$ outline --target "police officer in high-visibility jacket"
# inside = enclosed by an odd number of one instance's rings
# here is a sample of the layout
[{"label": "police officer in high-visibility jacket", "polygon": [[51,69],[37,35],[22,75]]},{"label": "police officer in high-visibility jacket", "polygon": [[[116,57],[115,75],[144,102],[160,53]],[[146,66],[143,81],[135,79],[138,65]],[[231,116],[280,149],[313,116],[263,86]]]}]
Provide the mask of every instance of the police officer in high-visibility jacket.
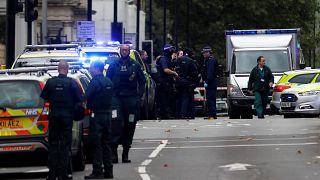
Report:
[{"label": "police officer in high-visibility jacket", "polygon": [[120,50],[121,58],[110,65],[107,71],[107,77],[110,78],[113,83],[114,91],[113,95],[112,124],[112,137],[113,145],[112,149],[113,155],[113,162],[118,164],[118,160],[117,149],[119,144],[123,145],[122,163],[129,163],[132,161],[128,159],[128,154],[131,147],[137,121],[138,121],[138,112],[140,109],[140,100],[143,96],[145,90],[146,80],[141,67],[137,62],[130,58],[130,49],[129,45],[121,45]]},{"label": "police officer in high-visibility jacket", "polygon": [[113,87],[112,83],[109,78],[104,77],[103,73],[104,69],[104,62],[99,61],[92,62],[89,70],[93,77],[86,91],[85,96],[89,108],[92,112],[90,120],[90,128],[89,135],[92,148],[92,162],[93,170],[91,175],[85,176],[85,179],[104,179],[102,178],[113,179],[113,166],[112,162],[111,141],[111,115],[112,93]]},{"label": "police officer in high-visibility jacket", "polygon": [[75,81],[67,76],[69,68],[68,62],[61,61],[58,66],[59,75],[48,80],[41,94],[42,98],[50,103],[49,124],[49,139],[48,137],[49,145],[48,163],[49,171],[48,180],[56,180],[56,176],[60,180],[67,179],[67,171],[70,161],[71,154],[72,131],[74,111],[75,105],[82,102],[81,93]]}]

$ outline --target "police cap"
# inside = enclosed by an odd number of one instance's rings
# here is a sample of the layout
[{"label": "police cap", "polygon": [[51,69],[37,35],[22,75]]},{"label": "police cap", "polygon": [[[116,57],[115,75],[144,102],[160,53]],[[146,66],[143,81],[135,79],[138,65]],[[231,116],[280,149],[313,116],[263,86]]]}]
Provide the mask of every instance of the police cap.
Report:
[{"label": "police cap", "polygon": [[202,53],[206,52],[210,52],[211,53],[212,52],[212,48],[210,46],[207,46],[203,47],[203,48],[201,52]]}]

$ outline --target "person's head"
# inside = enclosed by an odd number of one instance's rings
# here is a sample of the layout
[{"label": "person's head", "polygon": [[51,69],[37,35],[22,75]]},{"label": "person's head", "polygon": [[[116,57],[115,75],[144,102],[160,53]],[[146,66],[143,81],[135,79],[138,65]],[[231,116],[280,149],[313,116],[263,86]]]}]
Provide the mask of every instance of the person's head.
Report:
[{"label": "person's head", "polygon": [[187,48],[184,50],[184,54],[190,58],[194,58],[194,54],[192,49],[191,48]]},{"label": "person's head", "polygon": [[93,61],[90,66],[89,70],[92,76],[96,76],[102,74],[103,74],[105,64],[101,61],[99,60],[95,61]]},{"label": "person's head", "polygon": [[177,53],[177,58],[179,58],[183,56],[184,52],[181,50],[180,49]]},{"label": "person's head", "polygon": [[171,56],[171,59],[174,60],[178,58],[177,53],[178,52],[173,52]]},{"label": "person's head", "polygon": [[64,61],[60,61],[58,65],[58,73],[63,75],[67,75],[69,70],[69,66],[68,62]]},{"label": "person's head", "polygon": [[265,61],[266,61],[264,56],[260,56],[257,58],[257,62],[259,66],[260,67],[264,67],[266,63]]},{"label": "person's head", "polygon": [[130,53],[130,46],[126,44],[122,44],[124,45],[121,45],[120,50],[121,57],[124,59],[127,59],[129,57]]},{"label": "person's head", "polygon": [[170,56],[175,52],[176,48],[170,44],[166,44],[163,49],[163,52],[169,56]]},{"label": "person's head", "polygon": [[139,53],[143,61],[144,59],[145,63],[148,59],[148,55],[146,51],[144,50],[140,50]]},{"label": "person's head", "polygon": [[204,58],[205,59],[207,59],[211,56],[212,50],[210,46],[206,46],[201,50],[203,51],[201,51]]}]

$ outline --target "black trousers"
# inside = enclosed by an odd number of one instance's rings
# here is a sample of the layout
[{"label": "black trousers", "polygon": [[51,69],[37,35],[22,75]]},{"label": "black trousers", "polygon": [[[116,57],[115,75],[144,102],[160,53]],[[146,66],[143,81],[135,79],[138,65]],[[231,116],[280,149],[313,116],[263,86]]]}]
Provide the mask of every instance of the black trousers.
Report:
[{"label": "black trousers", "polygon": [[93,114],[90,120],[90,135],[89,135],[92,148],[92,156],[93,174],[101,174],[103,173],[103,169],[102,164],[104,165],[104,172],[106,173],[111,170],[113,166],[112,163],[111,139],[111,114],[109,113],[93,113]]},{"label": "black trousers", "polygon": [[217,82],[215,79],[214,81],[210,81],[210,83],[206,89],[207,108],[208,113],[208,117],[215,117],[216,115],[216,107],[217,91]]},{"label": "black trousers", "polygon": [[52,177],[66,177],[68,168],[71,166],[71,150],[72,134],[72,130],[73,122],[72,117],[55,116],[54,114],[49,116],[49,149],[48,158],[49,176]]},{"label": "black trousers", "polygon": [[133,139],[136,127],[136,124],[138,120],[138,112],[140,109],[140,102],[138,97],[136,96],[115,96],[117,97],[113,97],[112,120],[112,142],[113,146],[117,146],[121,144],[123,147],[130,148],[132,144]]}]

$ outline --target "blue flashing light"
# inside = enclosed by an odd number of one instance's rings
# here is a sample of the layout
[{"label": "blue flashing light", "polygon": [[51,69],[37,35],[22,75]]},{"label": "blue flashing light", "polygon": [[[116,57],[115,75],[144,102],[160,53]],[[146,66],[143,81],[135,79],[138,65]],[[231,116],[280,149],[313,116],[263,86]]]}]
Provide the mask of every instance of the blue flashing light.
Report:
[{"label": "blue flashing light", "polygon": [[267,29],[263,30],[238,30],[226,31],[225,34],[228,35],[249,35],[266,34],[294,34],[298,32],[298,29]]},{"label": "blue flashing light", "polygon": [[100,46],[104,45],[104,42],[102,41],[97,41],[96,44]]},{"label": "blue flashing light", "polygon": [[107,44],[110,45],[120,45],[120,42],[118,41],[108,41]]}]

